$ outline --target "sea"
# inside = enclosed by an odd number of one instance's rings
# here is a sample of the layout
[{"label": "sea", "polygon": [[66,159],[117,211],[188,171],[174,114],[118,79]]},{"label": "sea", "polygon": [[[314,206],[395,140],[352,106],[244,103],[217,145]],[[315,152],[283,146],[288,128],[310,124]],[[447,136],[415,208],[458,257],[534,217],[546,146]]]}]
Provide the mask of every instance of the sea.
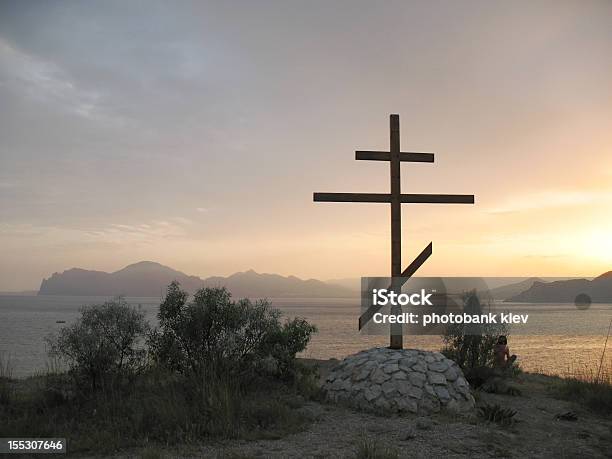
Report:
[{"label": "sea", "polygon": [[[516,312],[523,308],[530,313],[529,322],[514,333],[510,330],[509,345],[511,353],[516,354],[523,370],[566,376],[595,373],[603,360],[603,368],[612,369],[612,337],[604,350],[612,314],[612,304],[594,304],[586,311],[579,311],[571,304],[549,304],[529,305],[511,304],[512,310]],[[54,334],[78,319],[80,307],[103,303],[111,298],[101,297],[0,295],[0,366],[8,367],[12,376],[20,378],[42,373],[58,364],[48,357],[45,338]],[[359,299],[291,298],[271,298],[272,307],[280,309],[287,318],[302,317],[317,326],[318,331],[301,357],[321,359],[341,358],[367,348],[388,345],[388,336],[361,335],[357,326],[360,309]],[[441,336],[404,336],[404,347],[439,351],[443,345]],[[129,298],[125,301],[141,309],[152,326],[156,325],[160,298]]]}]

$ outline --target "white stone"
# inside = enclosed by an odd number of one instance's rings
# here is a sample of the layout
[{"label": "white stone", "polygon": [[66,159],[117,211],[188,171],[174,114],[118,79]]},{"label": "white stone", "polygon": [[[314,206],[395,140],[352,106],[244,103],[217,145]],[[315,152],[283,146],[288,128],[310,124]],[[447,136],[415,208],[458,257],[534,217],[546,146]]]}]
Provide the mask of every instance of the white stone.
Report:
[{"label": "white stone", "polygon": [[381,385],[382,390],[385,396],[387,396],[387,397],[397,391],[397,389],[396,384],[392,381],[387,381]]},{"label": "white stone", "polygon": [[425,384],[424,388],[425,392],[431,396],[436,396],[436,394],[432,385],[428,384]]},{"label": "white stone", "polygon": [[446,379],[443,374],[442,374],[435,372],[429,372],[427,373],[428,381],[432,384],[442,384],[442,385],[447,383]]},{"label": "white stone", "polygon": [[383,367],[383,371],[384,371],[389,374],[399,371],[399,367],[398,364],[394,363],[389,363],[391,364],[385,364]]},{"label": "white stone", "polygon": [[409,386],[406,392],[408,396],[419,399],[422,398],[423,392],[423,390],[419,388],[413,386]]},{"label": "white stone", "polygon": [[401,399],[397,400],[397,406],[399,409],[401,411],[413,413],[417,413],[418,411],[418,403],[416,400],[412,399],[408,399],[404,398],[405,399]]},{"label": "white stone", "polygon": [[447,401],[451,398],[448,390],[443,386],[435,386],[434,389],[438,397],[441,401]]},{"label": "white stone", "polygon": [[406,395],[410,387],[413,387],[405,381],[401,381],[395,380],[394,382],[397,390],[400,394]]},{"label": "white stone", "polygon": [[376,398],[381,394],[382,390],[380,385],[379,385],[374,384],[369,387],[365,389],[364,394],[365,399],[369,401],[370,401]]},{"label": "white stone", "polygon": [[422,387],[426,380],[426,376],[422,373],[412,372],[411,374],[410,372],[408,378],[411,384],[417,387]]},{"label": "white stone", "polygon": [[445,376],[447,380],[452,382],[456,380],[458,376],[457,370],[452,366],[451,367],[447,369],[444,373]]},{"label": "white stone", "polygon": [[427,372],[427,363],[424,361],[419,361],[410,368],[414,371],[425,373]]},{"label": "white stone", "polygon": [[434,361],[436,362],[429,363],[428,366],[429,370],[437,372],[442,372],[446,371],[449,367],[447,363],[443,361]]},{"label": "white stone", "polygon": [[371,369],[369,368],[363,368],[356,373],[353,378],[356,381],[361,381],[367,378],[371,372]]},{"label": "white stone", "polygon": [[324,384],[323,388],[329,401],[347,404],[365,411],[391,413],[414,413],[425,414],[434,413],[446,408],[459,414],[471,412],[475,405],[469,386],[458,366],[451,360],[438,353],[413,349],[401,350],[392,350],[385,348],[374,348],[345,358],[331,371]]},{"label": "white stone", "polygon": [[374,383],[381,384],[387,380],[390,379],[390,375],[386,373],[380,368],[379,368],[375,370],[374,371],[371,376],[371,379]]},{"label": "white stone", "polygon": [[406,370],[410,370],[412,366],[418,362],[418,359],[415,357],[410,357],[408,358],[404,358],[399,360],[399,365],[401,369]]}]

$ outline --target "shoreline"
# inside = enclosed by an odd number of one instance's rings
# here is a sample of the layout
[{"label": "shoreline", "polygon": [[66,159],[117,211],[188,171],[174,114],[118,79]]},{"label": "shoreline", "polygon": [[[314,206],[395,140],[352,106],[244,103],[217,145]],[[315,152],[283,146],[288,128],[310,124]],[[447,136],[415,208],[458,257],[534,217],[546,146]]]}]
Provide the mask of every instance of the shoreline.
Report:
[{"label": "shoreline", "polygon": [[[534,340],[534,336],[516,335],[509,335],[512,343],[511,351],[518,355],[518,361],[524,372],[562,378],[580,377],[587,370],[600,363],[604,346],[605,338],[598,335],[582,337],[586,340],[580,347],[575,344],[576,337],[557,336],[557,335],[546,336],[546,340],[537,339],[536,343],[528,343]],[[331,362],[337,362],[348,356],[369,348],[378,347],[387,347],[382,343],[373,342],[371,343],[363,342],[361,347],[356,346],[336,357],[318,357],[319,352],[311,350],[318,347],[316,335],[313,339],[315,346],[311,343],[307,350],[297,357],[300,361],[308,361],[319,362],[326,367]],[[10,353],[0,354],[0,365],[7,366],[8,355],[8,367],[13,370],[12,380],[24,380],[43,375],[49,370],[42,367],[29,374],[15,374],[13,357]],[[425,345],[406,346],[406,348],[440,351],[442,342],[440,336]],[[605,355],[603,369],[612,374],[612,350],[609,345]],[[562,362],[555,363],[550,360],[547,366],[541,363],[553,354]],[[55,367],[55,363],[46,360],[47,367]],[[537,335],[535,338],[541,338],[545,335]],[[380,341],[386,341],[385,337]]]}]

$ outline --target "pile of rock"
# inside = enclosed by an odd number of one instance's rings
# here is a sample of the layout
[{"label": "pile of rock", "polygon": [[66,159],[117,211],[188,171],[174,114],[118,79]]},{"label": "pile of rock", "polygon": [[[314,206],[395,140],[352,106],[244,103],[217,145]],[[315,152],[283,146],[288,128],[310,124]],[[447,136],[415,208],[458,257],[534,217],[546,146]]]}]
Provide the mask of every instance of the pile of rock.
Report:
[{"label": "pile of rock", "polygon": [[457,413],[468,413],[473,410],[475,403],[468,384],[457,364],[440,353],[413,349],[396,350],[385,348],[373,348],[347,357],[330,372],[323,386],[328,400],[349,405],[362,410],[383,413],[400,413],[404,412],[424,414],[434,413],[444,409]]}]

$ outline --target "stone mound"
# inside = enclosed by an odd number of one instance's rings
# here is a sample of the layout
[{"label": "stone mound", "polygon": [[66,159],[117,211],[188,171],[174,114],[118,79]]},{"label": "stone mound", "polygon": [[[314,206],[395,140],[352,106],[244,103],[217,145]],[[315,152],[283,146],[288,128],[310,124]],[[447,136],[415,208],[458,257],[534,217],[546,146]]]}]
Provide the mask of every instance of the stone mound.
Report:
[{"label": "stone mound", "polygon": [[472,412],[475,402],[463,373],[457,364],[440,353],[413,349],[396,350],[387,348],[372,348],[347,357],[331,370],[323,386],[329,401],[345,404],[366,411],[381,413],[409,413],[428,414],[438,412],[442,409],[461,414]]}]

